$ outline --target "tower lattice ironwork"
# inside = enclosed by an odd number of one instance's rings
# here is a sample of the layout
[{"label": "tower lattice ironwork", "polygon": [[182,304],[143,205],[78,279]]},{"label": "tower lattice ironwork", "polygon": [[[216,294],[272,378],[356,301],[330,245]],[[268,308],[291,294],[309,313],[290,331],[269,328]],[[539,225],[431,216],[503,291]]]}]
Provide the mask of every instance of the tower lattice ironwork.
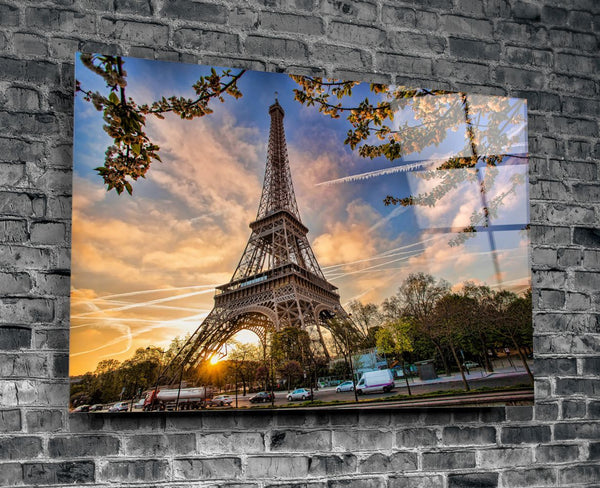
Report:
[{"label": "tower lattice ironwork", "polygon": [[268,108],[271,120],[267,160],[263,187],[256,219],[250,224],[251,234],[245,249],[231,280],[226,284],[217,287],[214,299],[214,307],[184,346],[176,363],[182,367],[205,360],[217,353],[230,338],[241,330],[252,330],[265,345],[270,333],[288,327],[299,327],[317,337],[325,355],[329,357],[321,329],[326,324],[326,320],[334,316],[347,319],[348,315],[341,306],[337,288],[326,280],[313,252],[307,237],[308,229],[301,220],[293,187],[283,123],[284,111],[277,100]]}]

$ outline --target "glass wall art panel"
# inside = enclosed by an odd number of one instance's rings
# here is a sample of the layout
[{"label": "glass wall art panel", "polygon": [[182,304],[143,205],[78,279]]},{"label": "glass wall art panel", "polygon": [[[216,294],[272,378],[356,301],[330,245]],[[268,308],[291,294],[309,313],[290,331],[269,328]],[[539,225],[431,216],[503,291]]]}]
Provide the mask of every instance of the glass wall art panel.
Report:
[{"label": "glass wall art panel", "polygon": [[71,408],[76,411],[117,412],[222,409],[357,408],[506,404],[520,404],[533,401],[531,284],[529,238],[527,118],[525,100],[439,90],[79,53],[76,58],[70,354]]}]

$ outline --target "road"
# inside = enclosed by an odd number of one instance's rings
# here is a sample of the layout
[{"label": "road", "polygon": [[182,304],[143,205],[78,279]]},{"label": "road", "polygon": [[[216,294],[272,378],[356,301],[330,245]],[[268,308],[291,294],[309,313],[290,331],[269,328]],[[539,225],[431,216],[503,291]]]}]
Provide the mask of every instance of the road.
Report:
[{"label": "road", "polygon": [[[472,374],[468,381],[472,389],[484,387],[495,388],[493,387],[511,386],[528,383],[529,379],[525,372],[508,375],[504,375],[484,377],[478,377]],[[453,381],[440,381],[423,384],[417,384],[411,383],[411,393],[414,395],[440,391],[461,390],[465,390],[462,381],[451,380]],[[314,398],[323,402],[340,401],[354,402],[354,392],[345,392],[337,393],[334,387],[318,389],[314,391]],[[400,394],[408,394],[405,382],[403,381],[396,381],[396,388],[389,393],[376,393],[359,396],[359,400],[367,400],[384,399]],[[275,392],[275,406],[281,406],[290,403],[287,399],[287,391]],[[238,395],[238,408],[254,406],[258,404],[252,404],[248,401],[252,394],[244,396]],[[235,400],[231,407],[235,408]]]}]

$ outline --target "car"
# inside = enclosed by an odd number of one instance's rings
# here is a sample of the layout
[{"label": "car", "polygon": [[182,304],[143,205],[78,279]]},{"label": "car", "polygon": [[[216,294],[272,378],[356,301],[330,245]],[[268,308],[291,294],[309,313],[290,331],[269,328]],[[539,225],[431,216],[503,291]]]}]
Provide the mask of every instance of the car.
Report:
[{"label": "car", "polygon": [[312,400],[312,395],[311,391],[304,388],[300,388],[293,391],[287,395],[288,402],[289,401],[296,400]]},{"label": "car", "polygon": [[108,412],[127,412],[129,409],[129,403],[127,402],[118,402],[108,408]]},{"label": "car", "polygon": [[272,402],[274,397],[272,393],[270,392],[262,391],[249,398],[250,403],[263,403]]},{"label": "car", "polygon": [[360,394],[383,391],[384,393],[388,393],[393,389],[395,385],[392,372],[388,369],[384,369],[382,370],[371,371],[363,373],[363,374],[356,386],[356,391],[359,396]]},{"label": "car", "polygon": [[104,406],[101,404],[94,404],[88,409],[91,411],[99,411],[103,410]]},{"label": "car", "polygon": [[338,393],[342,392],[353,391],[354,389],[354,385],[353,381],[346,381],[337,386],[336,391]]},{"label": "car", "polygon": [[233,400],[229,395],[220,395],[215,397],[214,397],[208,401],[208,405],[213,406],[229,406],[232,404]]},{"label": "car", "polygon": [[89,412],[90,408],[90,406],[86,404],[87,405],[83,405],[76,407],[73,411],[73,413],[85,412]]},{"label": "car", "polygon": [[475,362],[471,361],[465,361],[467,362],[463,363],[463,367],[467,369],[471,369],[479,367],[479,364]]},{"label": "car", "polygon": [[133,409],[143,409],[144,407],[145,402],[145,398],[142,398],[137,401],[137,402],[133,404]]}]

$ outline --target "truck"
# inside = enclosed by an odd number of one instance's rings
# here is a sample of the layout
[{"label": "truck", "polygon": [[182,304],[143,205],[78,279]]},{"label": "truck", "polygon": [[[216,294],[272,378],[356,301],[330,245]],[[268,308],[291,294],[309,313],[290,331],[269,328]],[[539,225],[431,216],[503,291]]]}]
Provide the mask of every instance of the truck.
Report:
[{"label": "truck", "polygon": [[386,393],[392,390],[395,385],[392,372],[390,369],[383,369],[364,373],[356,385],[356,390],[357,394],[361,395],[365,393],[377,392],[382,391]]},{"label": "truck", "polygon": [[181,410],[188,410],[202,408],[206,408],[207,392],[207,387],[173,388],[163,388],[161,387],[157,389],[147,390],[143,408],[144,411],[159,410],[174,410],[177,408]]}]

